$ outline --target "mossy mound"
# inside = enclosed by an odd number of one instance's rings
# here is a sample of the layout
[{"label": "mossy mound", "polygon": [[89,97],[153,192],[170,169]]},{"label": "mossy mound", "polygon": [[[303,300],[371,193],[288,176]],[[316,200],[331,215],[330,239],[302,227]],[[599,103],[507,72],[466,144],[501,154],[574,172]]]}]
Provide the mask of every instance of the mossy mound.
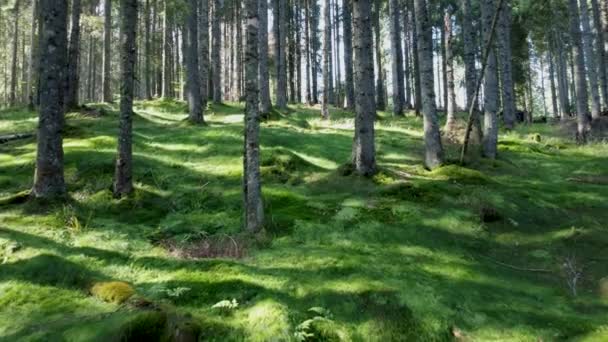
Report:
[{"label": "mossy mound", "polygon": [[320,317],[316,317],[306,322],[310,324],[308,324],[306,332],[308,334],[304,339],[304,341],[311,342],[342,342],[351,340],[348,336],[335,321],[328,319]]},{"label": "mossy mound", "polygon": [[289,184],[297,184],[300,180],[297,173],[310,167],[309,163],[300,157],[285,149],[275,149],[268,155],[263,155],[261,162],[261,173],[263,177],[268,177],[280,183]]},{"label": "mossy mound", "polygon": [[440,177],[449,180],[454,181],[465,184],[485,184],[490,182],[490,179],[480,171],[463,167],[456,165],[447,165],[432,171],[431,175]]},{"label": "mossy mound", "polygon": [[135,294],[135,291],[132,286],[125,282],[119,281],[112,281],[108,282],[99,282],[93,285],[91,289],[91,294],[100,299],[104,301],[117,304],[121,304]]},{"label": "mossy mound", "polygon": [[167,341],[167,336],[166,332],[167,328],[167,314],[162,311],[145,311],[127,322],[120,328],[119,341]]},{"label": "mossy mound", "polygon": [[393,197],[404,201],[427,202],[431,202],[435,201],[439,199],[437,192],[431,191],[423,186],[417,184],[406,182],[398,182],[386,186],[381,189],[380,194],[384,197]]}]

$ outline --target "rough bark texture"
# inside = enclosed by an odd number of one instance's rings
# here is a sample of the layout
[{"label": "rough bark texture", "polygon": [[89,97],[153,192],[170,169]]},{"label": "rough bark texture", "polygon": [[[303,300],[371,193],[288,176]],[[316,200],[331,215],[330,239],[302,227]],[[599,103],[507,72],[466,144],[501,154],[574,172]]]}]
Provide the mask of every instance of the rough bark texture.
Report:
[{"label": "rough bark texture", "polygon": [[376,113],[374,87],[373,46],[372,31],[368,28],[372,27],[371,17],[372,7],[371,0],[352,0],[353,8],[353,35],[355,86],[355,105],[356,109],[355,120],[355,128],[352,153],[352,163],[358,175],[371,176],[376,172],[374,129],[374,122]]},{"label": "rough bark texture", "polygon": [[202,99],[202,105],[203,113],[206,108],[209,91],[208,87],[209,81],[209,0],[200,1],[199,12],[199,30],[198,35],[199,60],[200,92]]},{"label": "rough bark texture", "polygon": [[64,104],[68,110],[77,107],[78,103],[79,75],[80,43],[81,30],[80,29],[81,5],[81,0],[73,0],[71,12],[71,28],[68,53],[66,83],[65,100]]},{"label": "rough bark texture", "polygon": [[455,122],[456,106],[456,100],[454,76],[453,46],[452,17],[453,8],[449,5],[444,18],[445,32],[445,55],[446,59],[445,63],[446,69],[446,83],[447,99],[448,101],[446,105],[446,131],[451,131]]},{"label": "rough bark texture", "polygon": [[[411,78],[411,73],[410,52],[410,45],[411,39],[410,32],[411,32],[410,28],[409,9],[404,7],[403,12],[403,21],[404,43],[404,66],[405,88],[405,105],[407,109],[412,109],[411,102],[412,93]],[[406,1],[403,2],[406,4]]]},{"label": "rough bark texture", "polygon": [[398,0],[389,0],[389,22],[391,50],[392,84],[393,114],[396,116],[402,116],[403,114],[405,99],[403,64],[403,59],[401,41],[400,8]]},{"label": "rough bark texture", "polygon": [[[489,46],[487,64],[484,75],[484,106],[483,143],[483,154],[485,158],[495,159],[497,155],[498,125],[498,120],[497,116],[499,101],[499,87],[497,73],[497,57],[495,53],[495,43]],[[482,24],[483,46],[488,46],[488,42],[492,34],[492,24],[496,9],[496,2],[493,0],[481,0]]]},{"label": "rough bark texture", "polygon": [[[376,68],[375,72],[376,80],[376,87],[375,91],[376,101],[376,106],[378,110],[385,110],[386,106],[386,102],[383,89],[384,85],[384,72],[383,68],[381,48],[382,44],[382,38],[380,32],[380,8],[381,4],[380,0],[371,0],[374,2],[373,19],[373,26],[375,41],[374,47],[376,56]],[[365,28],[369,30],[369,27]]]},{"label": "rough bark texture", "polygon": [[[570,112],[569,88],[568,84],[567,75],[567,68],[568,68],[566,60],[565,53],[563,48],[558,48],[557,61],[558,83],[559,98],[560,108],[560,115],[561,119],[566,119]],[[557,47],[561,46],[561,40],[558,41],[558,34],[554,32],[554,36],[556,40],[554,43]]]},{"label": "rough bark texture", "polygon": [[591,114],[593,119],[598,119],[601,111],[600,96],[598,79],[597,58],[596,51],[594,51],[593,37],[593,33],[591,30],[590,19],[587,0],[580,0],[580,19],[582,23],[582,28],[583,44],[587,75],[589,79],[591,102]]},{"label": "rough bark texture", "polygon": [[287,0],[277,0],[278,5],[275,11],[278,18],[278,35],[275,39],[276,52],[275,56],[277,60],[276,66],[277,70],[276,95],[276,106],[281,109],[286,109],[288,100],[287,95],[287,63],[286,56],[287,34]]},{"label": "rough bark texture", "polygon": [[162,98],[172,98],[173,94],[171,74],[172,64],[171,58],[172,42],[172,34],[170,26],[170,16],[168,4],[168,0],[165,0],[164,3],[163,24],[162,59]]},{"label": "rough bark texture", "polygon": [[467,109],[470,107],[474,97],[477,75],[475,64],[475,45],[476,35],[472,23],[473,22],[472,13],[471,0],[461,0],[462,14],[462,24],[461,22],[462,29],[464,54],[463,56],[465,68],[466,107]]},{"label": "rough bark texture", "polygon": [[213,99],[214,103],[222,103],[221,77],[222,67],[220,52],[221,48],[221,35],[220,24],[222,16],[221,11],[222,4],[221,0],[213,0],[214,4],[212,24],[212,50],[211,55],[213,71],[212,70],[213,88]]},{"label": "rough bark texture", "polygon": [[31,48],[30,49],[28,59],[27,79],[26,84],[26,92],[25,96],[30,109],[34,109],[34,98],[33,93],[34,83],[34,67],[37,51],[36,41],[37,23],[41,20],[38,16],[39,10],[38,0],[32,0],[32,11],[31,13],[32,17],[32,21],[30,35]]},{"label": "rough bark texture", "polygon": [[9,104],[13,107],[16,103],[16,98],[17,76],[17,57],[18,45],[19,29],[20,7],[20,0],[15,0],[14,15],[15,16],[14,23],[13,36],[11,52],[12,57],[11,66],[11,72],[10,91]]},{"label": "rough bark texture", "polygon": [[40,198],[50,198],[64,195],[66,191],[64,179],[62,138],[61,134],[63,122],[64,109],[63,102],[63,84],[65,73],[67,42],[66,22],[67,18],[67,0],[47,0],[41,2],[41,18],[44,28],[42,32],[40,52],[40,61],[45,67],[40,69],[40,102],[37,141],[37,147],[36,168],[32,196]]},{"label": "rough bark texture", "polygon": [[585,143],[589,124],[588,95],[583,47],[581,39],[580,20],[578,9],[577,0],[569,0],[570,32],[572,47],[572,51],[574,62],[574,75],[576,98],[576,105],[578,122],[577,139],[580,143]]},{"label": "rough bark texture", "polygon": [[[412,16],[412,46],[414,77],[414,83],[415,93],[414,100],[415,112],[416,116],[420,116],[420,111],[422,107],[422,101],[421,82],[419,57],[418,40],[418,32],[417,15],[414,13]],[[413,8],[413,1],[415,0],[410,0],[411,8]]]},{"label": "rough bark texture", "polygon": [[329,110],[328,105],[331,100],[332,87],[331,72],[330,66],[331,64],[331,31],[330,10],[331,6],[329,0],[324,0],[323,5],[324,24],[323,41],[323,71],[322,69],[323,82],[322,115],[324,119],[329,119]]},{"label": "rough bark texture", "polygon": [[120,39],[121,77],[121,85],[120,90],[121,94],[120,103],[119,131],[114,183],[114,197],[121,197],[129,194],[133,192],[132,174],[132,131],[133,99],[135,75],[136,47],[137,10],[138,0],[120,0],[120,29],[121,35]]},{"label": "rough bark texture", "polygon": [[435,103],[435,99],[433,69],[432,31],[427,11],[427,5],[425,0],[414,0],[414,4],[417,27],[417,33],[419,45],[417,51],[419,58],[421,85],[422,109],[424,120],[425,163],[426,167],[432,169],[441,165],[443,161],[443,152]]},{"label": "rough bark texture", "polygon": [[604,48],[605,44],[602,30],[601,11],[597,0],[591,0],[593,19],[593,24],[594,50],[596,53],[596,57],[600,87],[600,92],[604,111],[608,111],[608,69],[607,71],[608,63],[608,55]]},{"label": "rough bark texture", "polygon": [[260,119],[259,110],[258,73],[259,64],[258,55],[258,50],[260,42],[258,35],[259,28],[258,15],[258,0],[245,0],[246,26],[245,76],[246,90],[246,101],[244,151],[244,170],[243,179],[244,195],[245,217],[245,227],[247,231],[256,233],[261,230],[264,218],[261,188],[260,163],[259,128],[259,123]]},{"label": "rough bark texture", "polygon": [[310,0],[305,0],[305,15],[304,19],[305,25],[305,35],[306,39],[305,43],[306,45],[305,49],[306,59],[305,65],[306,69],[306,100],[307,104],[312,105],[311,72],[311,48],[310,15]]},{"label": "rough bark texture", "polygon": [[151,36],[150,1],[146,0],[144,6],[145,4],[144,13],[144,78],[144,97],[148,100],[152,100],[152,85],[151,80],[152,76],[151,63],[151,59],[153,58],[151,48]]},{"label": "rough bark texture", "polygon": [[189,108],[189,121],[196,124],[204,123],[202,105],[203,104],[200,85],[199,64],[198,56],[199,52],[198,47],[198,0],[188,0],[188,10],[186,26],[187,32],[187,43],[185,55],[187,74],[186,89],[187,93],[186,96]]},{"label": "rough bark texture", "polygon": [[[111,18],[111,0],[104,0],[104,16],[103,51],[103,66],[102,74],[103,102],[112,102],[111,85],[111,25],[112,27]],[[146,67],[146,95],[149,94],[149,65],[147,62]],[[148,61],[149,50],[148,43],[146,40],[146,61]],[[149,27],[146,23],[147,32],[146,30],[146,38],[149,34]],[[146,13],[148,10],[149,0],[146,0]]]},{"label": "rough bark texture", "polygon": [[259,25],[260,27],[258,35],[259,41],[259,74],[260,110],[261,114],[265,114],[269,113],[271,108],[270,87],[269,80],[268,57],[269,48],[268,45],[268,0],[259,0]]},{"label": "rough bark texture", "polygon": [[497,30],[498,51],[499,51],[498,57],[500,60],[500,67],[502,87],[503,121],[506,129],[513,129],[515,122],[515,118],[516,106],[514,92],[514,88],[512,68],[511,38],[512,16],[512,8],[509,0],[503,1],[503,7],[501,10]]},{"label": "rough bark texture", "polygon": [[559,118],[559,114],[557,98],[557,92],[555,78],[555,65],[554,60],[553,51],[550,51],[547,56],[549,63],[549,72],[550,86],[552,106],[552,113],[554,118],[557,119]]},{"label": "rough bark texture", "polygon": [[354,81],[353,68],[353,57],[352,34],[352,19],[351,12],[352,14],[351,4],[352,0],[343,0],[343,34],[345,79],[345,108],[348,110],[355,110],[355,104]]}]

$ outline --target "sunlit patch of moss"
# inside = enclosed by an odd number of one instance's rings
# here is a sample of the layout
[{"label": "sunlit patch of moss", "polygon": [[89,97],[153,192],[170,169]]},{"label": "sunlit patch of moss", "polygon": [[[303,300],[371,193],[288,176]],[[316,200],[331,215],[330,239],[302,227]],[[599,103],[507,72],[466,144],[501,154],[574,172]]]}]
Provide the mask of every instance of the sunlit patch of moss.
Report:
[{"label": "sunlit patch of moss", "polygon": [[109,282],[99,282],[94,284],[91,289],[91,294],[103,301],[117,304],[121,304],[135,294],[135,291],[132,286],[125,282],[119,281],[111,281]]},{"label": "sunlit patch of moss", "polygon": [[242,313],[244,314],[243,320],[248,336],[248,340],[253,341],[287,341],[291,340],[291,327],[288,308],[284,305],[269,299],[259,301]]},{"label": "sunlit patch of moss", "polygon": [[481,172],[477,170],[471,169],[456,165],[448,165],[436,169],[431,172],[431,176],[437,176],[440,178],[461,183],[466,184],[484,184],[490,182],[490,179],[486,175]]}]

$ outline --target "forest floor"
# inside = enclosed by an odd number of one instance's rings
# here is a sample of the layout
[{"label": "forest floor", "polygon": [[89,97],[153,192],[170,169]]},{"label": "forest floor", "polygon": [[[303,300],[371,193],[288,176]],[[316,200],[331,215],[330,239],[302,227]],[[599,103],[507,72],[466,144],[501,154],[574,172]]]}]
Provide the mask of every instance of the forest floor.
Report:
[{"label": "forest floor", "polygon": [[[185,123],[186,106],[179,102],[154,101],[137,103],[134,124],[134,197],[117,200],[111,194],[117,131],[116,107],[106,107],[103,117],[69,113],[65,136],[65,172],[70,198],[67,203],[19,202],[18,193],[31,187],[35,163],[35,138],[24,139],[0,144],[0,341],[33,340],[107,341],[120,336],[159,335],[175,315],[199,324],[204,341],[288,341],[308,335],[311,340],[395,341],[399,340],[538,341],[570,340],[607,341],[608,329],[608,143],[577,146],[550,124],[523,125],[513,132],[500,132],[500,159],[470,161],[465,168],[451,164],[430,173],[422,167],[422,121],[416,117],[398,118],[382,115],[376,125],[379,174],[370,180],[351,175],[343,165],[349,160],[353,126],[352,114],[333,110],[331,121],[320,120],[318,109],[294,106],[287,115],[278,114],[262,124],[262,172],[267,224],[265,237],[253,238],[241,233],[242,107],[236,103],[210,107],[206,117],[209,126],[197,127]],[[34,131],[37,121],[35,113],[24,110],[0,111],[0,135]],[[92,289],[95,283],[112,280],[127,282],[137,294],[121,305],[121,292],[104,295]],[[455,146],[446,146],[448,157],[453,161],[458,154]],[[579,273],[576,297],[568,284]]]}]

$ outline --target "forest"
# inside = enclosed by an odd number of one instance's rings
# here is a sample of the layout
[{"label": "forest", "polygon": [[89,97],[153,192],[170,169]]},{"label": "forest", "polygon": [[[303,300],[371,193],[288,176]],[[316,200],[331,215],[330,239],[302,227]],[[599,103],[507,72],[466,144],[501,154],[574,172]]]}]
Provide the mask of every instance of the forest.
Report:
[{"label": "forest", "polygon": [[570,341],[608,341],[608,0],[0,0],[0,341]]}]

